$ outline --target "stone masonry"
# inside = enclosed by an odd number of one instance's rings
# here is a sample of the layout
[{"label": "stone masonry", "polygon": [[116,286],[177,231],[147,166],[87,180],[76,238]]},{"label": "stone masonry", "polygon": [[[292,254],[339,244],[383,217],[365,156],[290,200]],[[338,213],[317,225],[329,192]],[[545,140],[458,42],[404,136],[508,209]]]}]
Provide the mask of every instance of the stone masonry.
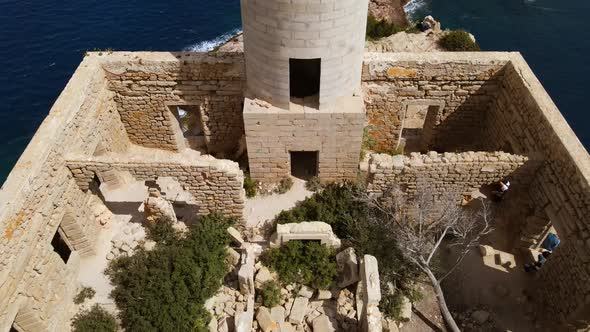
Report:
[{"label": "stone masonry", "polygon": [[527,162],[527,157],[500,152],[489,153],[483,152],[449,153],[439,154],[435,152],[429,152],[426,156],[414,152],[411,157],[400,155],[392,156],[384,154],[372,154],[369,165],[369,179],[368,192],[381,196],[389,190],[391,185],[399,185],[407,194],[414,195],[421,185],[428,184],[430,189],[437,193],[454,193],[459,201],[460,195],[468,195],[471,191],[479,189],[483,185],[494,183],[507,177]]},{"label": "stone masonry", "polygon": [[495,93],[498,89],[499,72],[507,62],[505,53],[460,53],[366,53],[363,71],[363,88],[369,125],[368,135],[375,143],[375,150],[381,152],[391,152],[397,148],[407,105],[434,105],[430,122],[425,124],[424,131],[431,131],[426,145],[440,152],[458,150],[465,151],[477,149],[478,135],[483,129],[486,117],[486,112]]},{"label": "stone masonry", "polygon": [[88,187],[95,174],[112,170],[123,172],[127,171],[137,180],[145,181],[150,180],[155,180],[159,177],[170,177],[176,180],[193,195],[196,204],[199,208],[198,215],[204,215],[215,212],[220,212],[241,220],[245,195],[242,188],[243,176],[236,163],[214,159],[185,157],[175,160],[171,158],[158,158],[158,152],[156,151],[141,158],[120,156],[116,158],[109,156],[102,157],[91,160],[68,160],[67,167],[71,170],[75,180],[82,190]]},{"label": "stone masonry", "polygon": [[[360,151],[365,115],[360,89],[365,30],[368,4],[368,0],[305,0],[291,3],[278,0],[242,0],[242,19],[244,27],[244,51],[247,81],[246,99],[243,112],[251,178],[255,180],[265,182],[275,182],[294,173],[291,168],[292,162],[290,152],[317,152],[317,164],[313,172],[322,182],[355,179]],[[298,96],[294,93],[299,85],[310,86],[317,78],[319,90],[303,96]],[[317,61],[317,67],[294,70],[292,61]],[[299,72],[305,72],[305,82],[297,82],[295,78]]]},{"label": "stone masonry", "polygon": [[[246,106],[244,116],[247,137],[250,172],[253,179],[269,182],[275,182],[291,174],[290,163],[290,151],[318,151],[318,175],[322,181],[336,181],[346,179],[355,179],[357,171],[362,139],[362,131],[365,121],[365,114],[357,108],[352,107],[349,113],[339,113],[319,112],[311,110],[307,112],[303,107],[297,111],[288,111],[273,107],[263,102],[246,99]],[[362,107],[362,100],[358,97],[355,101]]]},{"label": "stone masonry", "polygon": [[216,55],[185,53],[123,53],[110,55],[102,65],[109,81],[109,88],[115,92],[115,100],[130,141],[141,146],[171,150],[182,150],[185,144],[176,119],[169,107],[188,105],[198,106],[203,123],[206,142],[209,153],[232,153],[243,133],[242,109],[244,70],[242,54],[220,54]]},{"label": "stone masonry", "polygon": [[526,187],[535,209],[546,213],[563,242],[542,270],[532,290],[540,307],[566,322],[581,322],[583,327],[590,319],[590,224],[588,217],[590,210],[590,157],[542,86],[522,57],[515,55],[505,67],[501,87],[490,109],[484,137],[484,149],[489,150],[505,149],[514,153],[529,156],[534,161],[535,169],[531,170],[532,175],[519,179]]}]

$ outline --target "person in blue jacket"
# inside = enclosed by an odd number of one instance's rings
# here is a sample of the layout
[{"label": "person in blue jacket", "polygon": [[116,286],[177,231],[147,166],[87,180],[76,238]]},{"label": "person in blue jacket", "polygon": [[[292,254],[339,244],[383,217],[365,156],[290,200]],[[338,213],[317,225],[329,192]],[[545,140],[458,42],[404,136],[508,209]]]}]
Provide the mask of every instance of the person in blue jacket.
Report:
[{"label": "person in blue jacket", "polygon": [[544,249],[552,252],[555,251],[556,247],[559,245],[560,241],[559,237],[555,234],[553,233],[549,233],[545,240],[543,242],[541,246]]}]

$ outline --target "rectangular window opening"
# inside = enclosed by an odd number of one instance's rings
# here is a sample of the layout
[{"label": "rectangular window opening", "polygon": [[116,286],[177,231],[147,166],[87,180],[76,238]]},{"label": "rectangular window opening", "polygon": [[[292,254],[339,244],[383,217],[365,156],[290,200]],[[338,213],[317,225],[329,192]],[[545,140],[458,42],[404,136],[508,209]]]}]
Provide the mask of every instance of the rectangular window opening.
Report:
[{"label": "rectangular window opening", "polygon": [[318,159],[319,151],[291,151],[290,153],[291,175],[298,178],[302,179],[307,180],[313,177],[318,176]]},{"label": "rectangular window opening", "polygon": [[206,150],[207,148],[204,129],[204,124],[202,119],[200,110],[198,105],[179,105],[175,106],[170,106],[171,111],[177,120],[183,135],[190,148],[197,150]]},{"label": "rectangular window opening", "polygon": [[297,104],[310,107],[319,108],[320,79],[321,73],[321,58],[315,59],[289,59],[289,77],[291,102]]},{"label": "rectangular window opening", "polygon": [[68,261],[72,251],[65,239],[62,233],[61,226],[60,226],[56,232],[51,242],[51,244],[55,252],[61,257],[63,261],[67,264]]}]

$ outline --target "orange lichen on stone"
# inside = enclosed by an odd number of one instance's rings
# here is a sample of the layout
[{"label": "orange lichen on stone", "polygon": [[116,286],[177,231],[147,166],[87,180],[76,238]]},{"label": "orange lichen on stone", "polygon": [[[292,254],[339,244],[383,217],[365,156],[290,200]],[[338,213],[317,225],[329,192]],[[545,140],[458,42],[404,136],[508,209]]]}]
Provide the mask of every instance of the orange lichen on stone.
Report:
[{"label": "orange lichen on stone", "polygon": [[413,77],[417,75],[417,70],[413,69],[409,69],[398,67],[392,67],[387,70],[387,73],[388,77]]},{"label": "orange lichen on stone", "polygon": [[23,223],[24,217],[24,213],[20,212],[12,221],[8,222],[7,226],[5,229],[4,235],[5,239],[9,240],[12,239],[15,230]]}]

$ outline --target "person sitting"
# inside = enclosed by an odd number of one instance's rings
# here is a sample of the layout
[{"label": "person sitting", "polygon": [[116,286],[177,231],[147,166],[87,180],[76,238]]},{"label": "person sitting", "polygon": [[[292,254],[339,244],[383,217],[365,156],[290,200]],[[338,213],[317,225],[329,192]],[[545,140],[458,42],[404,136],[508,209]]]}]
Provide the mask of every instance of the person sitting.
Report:
[{"label": "person sitting", "polygon": [[552,252],[555,251],[556,247],[559,245],[560,241],[559,237],[555,234],[553,233],[549,233],[545,240],[542,243],[541,248]]},{"label": "person sitting", "polygon": [[498,183],[500,191],[492,191],[492,193],[497,200],[502,200],[503,197],[508,190],[511,184],[510,185],[510,181],[502,182],[504,181],[499,181]]},{"label": "person sitting", "polygon": [[540,270],[547,260],[550,257],[551,253],[550,251],[545,251],[538,255],[538,261],[534,263],[530,264],[525,264],[524,267],[524,271],[527,272],[535,272]]}]

